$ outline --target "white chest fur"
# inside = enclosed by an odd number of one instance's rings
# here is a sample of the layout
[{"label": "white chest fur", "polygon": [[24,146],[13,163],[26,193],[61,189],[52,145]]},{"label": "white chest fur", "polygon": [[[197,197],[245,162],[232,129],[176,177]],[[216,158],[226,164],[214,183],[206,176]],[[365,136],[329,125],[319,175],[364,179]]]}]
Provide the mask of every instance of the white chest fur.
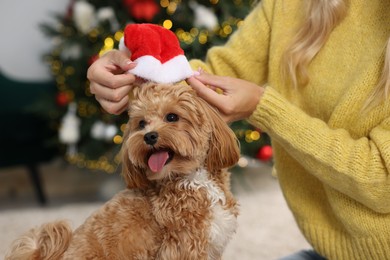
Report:
[{"label": "white chest fur", "polygon": [[195,189],[204,188],[207,192],[207,196],[211,203],[210,208],[212,216],[212,219],[209,232],[209,259],[218,259],[224,250],[228,242],[237,229],[237,220],[235,215],[234,215],[231,210],[225,208],[226,198],[224,192],[217,186],[215,182],[210,179],[206,170],[205,169],[201,169],[190,175],[179,184],[183,189]]}]

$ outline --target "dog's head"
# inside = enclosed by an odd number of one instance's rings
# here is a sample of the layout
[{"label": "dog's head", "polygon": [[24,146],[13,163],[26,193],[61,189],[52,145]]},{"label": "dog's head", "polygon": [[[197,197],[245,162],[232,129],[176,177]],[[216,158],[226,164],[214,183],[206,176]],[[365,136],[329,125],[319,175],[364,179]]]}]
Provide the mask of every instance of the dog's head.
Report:
[{"label": "dog's head", "polygon": [[222,119],[216,110],[211,107],[202,99],[198,97],[191,87],[184,84],[167,84],[145,83],[134,88],[134,96],[129,105],[129,120],[125,134],[122,148],[123,164],[123,174],[129,188],[145,188],[153,181],[158,181],[181,174],[189,174],[202,167],[206,168],[211,172],[234,165],[239,158],[239,149],[237,140],[233,132]]}]

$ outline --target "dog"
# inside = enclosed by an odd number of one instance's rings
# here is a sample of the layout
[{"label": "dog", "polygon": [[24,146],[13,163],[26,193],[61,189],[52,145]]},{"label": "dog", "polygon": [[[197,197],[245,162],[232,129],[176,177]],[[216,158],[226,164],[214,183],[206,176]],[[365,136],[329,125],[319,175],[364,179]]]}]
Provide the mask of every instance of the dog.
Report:
[{"label": "dog", "polygon": [[148,259],[182,260],[221,259],[224,249],[237,229],[238,204],[230,190],[230,174],[226,169],[236,164],[240,156],[238,142],[235,135],[216,110],[199,97],[191,87],[184,83],[162,84],[147,82],[133,88],[133,97],[129,103],[129,120],[124,134],[121,152],[122,160],[122,176],[128,188],[116,195],[88,218],[74,233],[66,221],[48,223],[31,230],[25,235],[15,241],[6,257],[7,260],[22,259]]}]

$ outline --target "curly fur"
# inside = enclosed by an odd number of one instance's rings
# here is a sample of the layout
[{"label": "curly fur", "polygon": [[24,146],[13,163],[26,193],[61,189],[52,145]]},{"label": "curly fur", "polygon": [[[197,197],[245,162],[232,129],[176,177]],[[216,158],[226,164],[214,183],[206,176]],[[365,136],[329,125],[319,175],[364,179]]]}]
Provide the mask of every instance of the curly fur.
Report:
[{"label": "curly fur", "polygon": [[[167,259],[171,260],[194,259],[221,259],[224,248],[236,230],[237,204],[230,191],[229,182],[229,174],[225,169],[235,164],[239,157],[238,143],[234,134],[214,109],[196,95],[189,86],[181,84],[171,84],[167,85],[146,83],[134,88],[134,97],[129,106],[129,119],[122,149],[123,165],[122,174],[127,185],[127,189],[119,193],[93,214],[74,233],[66,222],[57,222],[46,224],[29,232],[14,242],[5,259]],[[157,172],[148,166],[148,159],[155,151],[169,151],[170,158]],[[158,137],[153,143],[147,142],[145,135],[151,132],[157,133]],[[166,116],[173,115],[173,121]]]}]

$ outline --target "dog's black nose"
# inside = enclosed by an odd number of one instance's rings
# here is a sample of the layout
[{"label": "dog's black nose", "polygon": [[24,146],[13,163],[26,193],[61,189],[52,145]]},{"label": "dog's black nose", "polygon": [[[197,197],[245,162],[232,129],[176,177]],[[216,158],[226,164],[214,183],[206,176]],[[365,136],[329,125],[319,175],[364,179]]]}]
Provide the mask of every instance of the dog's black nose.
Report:
[{"label": "dog's black nose", "polygon": [[156,132],[149,132],[144,135],[144,140],[146,144],[150,145],[154,145],[157,141],[158,137],[158,133]]}]

